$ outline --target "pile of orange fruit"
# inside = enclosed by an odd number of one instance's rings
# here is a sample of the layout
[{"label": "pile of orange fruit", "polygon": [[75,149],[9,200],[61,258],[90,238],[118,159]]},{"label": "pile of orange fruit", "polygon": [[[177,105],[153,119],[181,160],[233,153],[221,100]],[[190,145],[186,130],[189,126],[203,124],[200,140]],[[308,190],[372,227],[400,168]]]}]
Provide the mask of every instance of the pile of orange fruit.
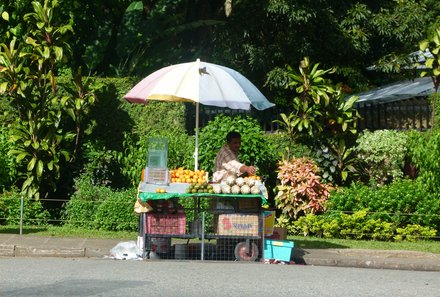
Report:
[{"label": "pile of orange fruit", "polygon": [[170,181],[173,183],[202,183],[207,182],[207,176],[206,171],[202,170],[196,170],[196,171],[185,169],[182,167],[179,168],[170,170]]}]

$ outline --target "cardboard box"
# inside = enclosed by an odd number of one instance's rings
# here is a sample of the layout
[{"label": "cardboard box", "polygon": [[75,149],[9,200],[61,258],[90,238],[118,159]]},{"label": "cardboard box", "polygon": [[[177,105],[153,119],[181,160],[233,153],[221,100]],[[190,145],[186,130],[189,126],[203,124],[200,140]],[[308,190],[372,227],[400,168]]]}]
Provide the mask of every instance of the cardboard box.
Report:
[{"label": "cardboard box", "polygon": [[264,244],[264,259],[275,259],[277,260],[289,262],[291,258],[292,251],[294,247],[294,242],[292,241],[279,240],[265,239]]},{"label": "cardboard box", "polygon": [[219,214],[217,220],[217,235],[228,235],[251,236],[259,236],[259,215],[255,214],[237,214]]}]

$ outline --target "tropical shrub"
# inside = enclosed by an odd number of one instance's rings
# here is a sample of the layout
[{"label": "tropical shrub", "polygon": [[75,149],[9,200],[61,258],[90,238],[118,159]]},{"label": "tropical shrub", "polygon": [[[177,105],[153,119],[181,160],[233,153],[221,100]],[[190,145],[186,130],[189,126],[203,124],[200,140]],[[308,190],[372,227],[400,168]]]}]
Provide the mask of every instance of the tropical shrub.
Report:
[{"label": "tropical shrub", "polygon": [[71,24],[56,24],[53,14],[58,12],[57,7],[58,2],[48,0],[43,3],[36,1],[32,1],[32,8],[23,18],[25,32],[21,32],[19,39],[13,35],[8,36],[9,41],[0,45],[0,79],[2,83],[0,87],[0,93],[9,104],[14,115],[14,121],[9,124],[10,141],[14,143],[14,149],[9,152],[15,156],[21,173],[19,177],[21,181],[22,190],[28,197],[39,199],[43,185],[52,186],[59,176],[61,159],[70,159],[69,153],[66,149],[75,135],[63,127],[61,119],[69,116],[65,111],[66,103],[74,99],[69,97],[62,97],[57,92],[56,75],[71,53],[68,39],[73,30]]},{"label": "tropical shrub", "polygon": [[[14,191],[12,192],[5,192],[0,195],[0,223],[3,223],[7,225],[18,225],[20,222],[21,193]],[[31,225],[36,226],[47,225],[50,218],[49,211],[45,210],[40,200],[31,199],[24,195],[23,200],[23,225]]]},{"label": "tropical shrub", "polygon": [[312,157],[313,153],[310,147],[298,142],[291,142],[287,134],[280,131],[273,133],[266,133],[264,136],[268,143],[268,147],[272,149],[273,153],[277,160],[282,160],[287,159],[288,154],[292,158],[308,157]]},{"label": "tropical shrub", "polygon": [[93,185],[110,186],[113,188],[118,188],[129,185],[126,179],[121,175],[121,170],[116,158],[114,158],[114,152],[106,148],[99,140],[95,141],[87,141],[82,147],[82,156],[84,161],[81,175],[87,175]]},{"label": "tropical shrub", "polygon": [[276,207],[284,214],[291,218],[298,218],[299,216],[311,213],[314,214],[325,211],[324,203],[328,199],[331,186],[327,184],[322,183],[318,172],[319,170],[314,161],[308,158],[296,158],[289,161],[283,161],[278,164],[278,176],[279,183],[276,187],[277,194],[275,198]]},{"label": "tropical shrub", "polygon": [[321,170],[322,172],[322,180],[325,182],[334,182],[337,169],[338,163],[336,156],[332,153],[331,149],[325,146],[321,146],[321,147],[315,149],[314,160]]},{"label": "tropical shrub", "polygon": [[11,143],[8,142],[8,137],[9,133],[7,128],[3,126],[0,126],[0,193],[5,190],[8,190],[12,185],[14,181],[16,174],[15,164],[12,157],[8,153],[12,148]]},{"label": "tropical shrub", "polygon": [[99,229],[113,231],[119,231],[123,230],[130,231],[136,230],[137,226],[137,218],[134,212],[134,205],[136,197],[136,192],[132,190],[115,191],[108,187],[94,184],[89,175],[84,175],[76,180],[75,186],[76,190],[65,207],[63,218],[67,225],[93,229]]},{"label": "tropical shrub", "polygon": [[428,238],[432,238],[436,236],[437,232],[438,231],[431,229],[433,228],[425,227],[416,224],[412,225],[408,225],[404,228],[397,228],[396,231],[396,235],[393,237],[395,241],[413,241],[422,240]]},{"label": "tropical shrub", "polygon": [[393,180],[403,177],[403,169],[407,148],[407,134],[393,130],[379,130],[372,132],[366,130],[361,133],[357,139],[357,145],[355,149],[359,159],[363,160],[366,172],[369,178],[374,180],[379,184],[384,184]]},{"label": "tropical shrub", "polygon": [[[345,183],[350,173],[357,171],[352,164],[354,160],[351,156],[350,141],[357,132],[357,120],[361,117],[353,104],[359,99],[355,96],[346,99],[341,84],[335,85],[326,76],[335,72],[334,68],[323,70],[319,69],[319,63],[313,65],[307,56],[300,62],[298,74],[289,65],[285,71],[277,69],[269,73],[268,83],[275,87],[289,88],[293,91],[292,110],[290,114],[280,113],[281,120],[276,120],[279,124],[282,132],[286,134],[289,140],[289,145],[286,150],[286,159],[290,158],[290,148],[292,143],[299,142],[308,145],[316,154],[316,160],[321,168],[324,181],[340,184]],[[279,76],[284,76],[279,85]]]},{"label": "tropical shrub", "polygon": [[390,240],[393,235],[393,227],[391,223],[385,222],[378,219],[368,218],[366,209],[349,214],[340,213],[330,216],[322,215],[324,216],[309,215],[301,218],[293,224],[292,229],[293,234],[300,234],[328,238],[356,239],[359,240],[363,239]]},{"label": "tropical shrub", "polygon": [[327,238],[366,240],[399,241],[411,241],[431,239],[436,236],[437,232],[435,229],[428,227],[423,227],[417,224],[411,224],[401,227],[394,223],[375,218],[368,215],[368,210],[364,209],[351,214],[347,214],[340,212],[329,215],[319,215],[309,214],[300,218],[296,221],[287,225],[289,234],[295,235],[312,236]]},{"label": "tropical shrub", "polygon": [[327,213],[342,211],[345,212],[359,211],[365,209],[369,209],[369,217],[378,218],[384,221],[391,222],[398,226],[404,226],[408,224],[417,224],[435,229],[440,231],[440,195],[429,191],[421,180],[413,180],[403,179],[378,188],[366,186],[359,183],[353,184],[349,187],[340,189],[332,192],[327,204]]},{"label": "tropical shrub", "polygon": [[134,204],[136,200],[136,192],[132,190],[127,190],[123,191],[112,191],[109,197],[99,205],[94,216],[96,227],[101,230],[116,231],[136,231],[138,228],[138,216],[134,212]]},{"label": "tropical shrub", "polygon": [[111,196],[111,190],[107,187],[99,185],[95,185],[89,175],[82,175],[75,182],[75,191],[65,206],[64,209],[63,219],[67,225],[70,225],[76,227],[95,228],[95,215],[101,203],[106,199]]},{"label": "tropical shrub", "polygon": [[440,128],[432,131],[423,132],[412,131],[414,132],[409,133],[408,154],[411,162],[417,167],[419,178],[431,192],[439,192],[440,188]]},{"label": "tropical shrub", "polygon": [[340,186],[347,185],[359,177],[359,160],[356,156],[352,147],[347,146],[344,139],[340,138],[337,143],[328,144],[314,147],[314,153],[312,157],[320,169],[323,182],[335,184]]}]

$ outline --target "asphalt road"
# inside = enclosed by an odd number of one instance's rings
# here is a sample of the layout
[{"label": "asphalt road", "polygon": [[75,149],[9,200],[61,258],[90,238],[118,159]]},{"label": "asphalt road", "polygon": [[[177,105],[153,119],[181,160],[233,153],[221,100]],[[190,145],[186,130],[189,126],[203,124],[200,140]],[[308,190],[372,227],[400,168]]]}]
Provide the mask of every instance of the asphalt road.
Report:
[{"label": "asphalt road", "polygon": [[151,261],[119,260],[84,258],[0,258],[0,296],[115,296],[204,296],[267,296],[348,296],[352,297],[369,296],[409,296],[440,297],[440,272],[433,272],[331,267],[228,262],[172,261]]}]

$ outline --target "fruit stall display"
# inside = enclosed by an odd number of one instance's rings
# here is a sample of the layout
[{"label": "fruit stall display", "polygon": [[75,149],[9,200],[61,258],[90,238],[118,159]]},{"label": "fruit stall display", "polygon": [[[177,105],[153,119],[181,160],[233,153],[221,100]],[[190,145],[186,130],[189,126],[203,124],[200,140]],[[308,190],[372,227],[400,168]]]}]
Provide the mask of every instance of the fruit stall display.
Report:
[{"label": "fruit stall display", "polygon": [[[254,261],[262,254],[258,252],[263,250],[262,243],[264,229],[264,211],[260,204],[266,202],[261,190],[265,187],[259,176],[239,177],[228,176],[222,183],[214,183],[209,180],[207,171],[201,170],[194,171],[181,167],[176,169],[170,169],[167,183],[159,184],[149,183],[142,181],[139,187],[138,200],[141,204],[148,204],[149,212],[141,213],[140,220],[139,235],[144,257],[150,258],[150,252],[165,251],[161,253],[160,258],[167,258],[181,259],[185,257],[181,252],[181,248],[192,249],[189,239],[199,239],[194,245],[199,247],[198,252],[191,251],[189,258],[194,257],[199,259],[208,258],[213,260],[220,259],[225,260],[230,259],[232,250],[232,260]],[[171,238],[188,240],[184,248],[180,242],[171,246]],[[211,248],[215,248],[211,254],[203,254]],[[252,204],[252,208],[247,207],[246,210],[239,208]],[[234,207],[229,207],[228,203],[232,203]],[[160,243],[164,246],[155,246]]]}]

